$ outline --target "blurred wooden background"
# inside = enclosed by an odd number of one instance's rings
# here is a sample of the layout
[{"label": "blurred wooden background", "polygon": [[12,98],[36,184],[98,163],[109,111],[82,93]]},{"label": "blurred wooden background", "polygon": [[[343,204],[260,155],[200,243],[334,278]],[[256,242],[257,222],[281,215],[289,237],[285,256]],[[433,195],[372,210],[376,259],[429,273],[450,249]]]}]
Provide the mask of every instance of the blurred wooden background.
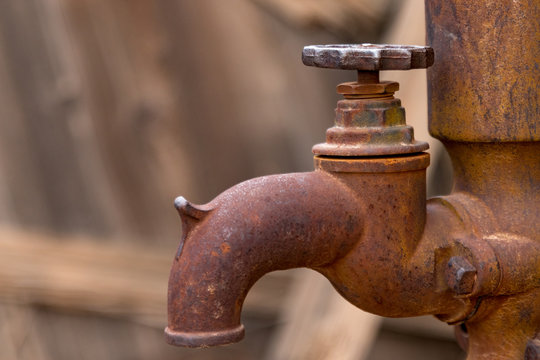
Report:
[{"label": "blurred wooden background", "polygon": [[[167,0],[0,0],[0,359],[261,359],[386,359],[397,351],[402,359],[459,359],[461,354],[452,341],[450,330],[430,319],[385,321],[346,307],[322,279],[304,271],[274,273],[261,280],[247,298],[245,316],[247,335],[245,342],[224,348],[201,350],[178,349],[163,343],[168,269],[180,235],[180,224],[171,202],[178,194],[202,204],[233,184],[255,176],[312,169],[311,145],[323,140],[325,128],[331,126],[336,98],[335,84],[349,80],[352,74],[304,67],[299,58],[304,44],[347,42],[423,42],[423,0],[340,0],[253,0],[207,1]],[[425,75],[418,72],[388,75],[402,83],[398,94],[407,109],[408,121],[416,126],[416,136],[426,140]],[[445,158],[436,142],[431,140],[434,169],[445,169]],[[444,175],[431,181],[431,194],[448,191],[449,177]],[[323,339],[331,343],[315,357],[312,347]],[[317,296],[323,303],[305,304]],[[314,291],[304,296],[302,285]]]}]

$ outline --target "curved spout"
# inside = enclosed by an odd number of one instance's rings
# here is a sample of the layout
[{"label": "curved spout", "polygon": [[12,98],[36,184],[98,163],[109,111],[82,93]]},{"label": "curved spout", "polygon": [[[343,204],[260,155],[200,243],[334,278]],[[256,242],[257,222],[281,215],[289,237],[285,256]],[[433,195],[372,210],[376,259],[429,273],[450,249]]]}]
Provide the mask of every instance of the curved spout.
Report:
[{"label": "curved spout", "polygon": [[223,193],[207,205],[196,206],[180,198],[176,203],[184,226],[184,235],[170,273],[168,296],[168,326],[165,331],[168,342],[175,345],[194,347],[204,347],[240,341],[245,333],[240,321],[242,304],[249,289],[258,279],[268,272],[298,267],[320,267],[330,264],[350,251],[360,238],[362,230],[362,210],[356,194],[338,179],[326,172],[317,170],[313,172],[269,176],[253,179],[235,186]]}]

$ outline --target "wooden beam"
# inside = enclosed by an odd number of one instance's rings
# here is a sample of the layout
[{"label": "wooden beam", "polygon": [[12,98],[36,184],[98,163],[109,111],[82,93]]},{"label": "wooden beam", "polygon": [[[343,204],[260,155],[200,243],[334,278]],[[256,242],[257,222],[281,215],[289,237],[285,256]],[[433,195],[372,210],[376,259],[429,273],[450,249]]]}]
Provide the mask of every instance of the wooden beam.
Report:
[{"label": "wooden beam", "polygon": [[[176,249],[169,249],[134,246],[120,242],[81,236],[62,236],[0,227],[0,301],[49,306],[65,310],[97,313],[112,316],[121,316],[153,326],[164,326],[166,322],[166,298],[169,269]],[[268,316],[277,315],[281,308],[280,301],[288,286],[288,276],[282,272],[276,272],[265,277],[251,290],[244,307],[247,313]]]}]

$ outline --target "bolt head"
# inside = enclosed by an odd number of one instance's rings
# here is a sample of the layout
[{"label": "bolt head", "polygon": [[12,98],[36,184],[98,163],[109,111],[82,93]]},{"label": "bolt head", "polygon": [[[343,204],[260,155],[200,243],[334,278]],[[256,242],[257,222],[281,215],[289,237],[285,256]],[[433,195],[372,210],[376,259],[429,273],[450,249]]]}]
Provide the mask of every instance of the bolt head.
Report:
[{"label": "bolt head", "polygon": [[445,273],[446,282],[450,289],[452,289],[457,295],[466,295],[472,293],[476,279],[477,272],[474,266],[466,259],[460,256],[454,256],[448,261]]},{"label": "bolt head", "polygon": [[524,360],[540,360],[540,339],[534,339],[529,341],[526,348]]}]

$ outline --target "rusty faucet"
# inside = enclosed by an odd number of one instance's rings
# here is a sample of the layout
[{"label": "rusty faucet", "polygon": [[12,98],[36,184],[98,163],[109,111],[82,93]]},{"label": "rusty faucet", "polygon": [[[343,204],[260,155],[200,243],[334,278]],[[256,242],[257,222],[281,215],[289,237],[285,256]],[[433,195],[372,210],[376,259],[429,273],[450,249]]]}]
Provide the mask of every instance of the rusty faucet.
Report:
[{"label": "rusty faucet", "polygon": [[[458,340],[468,352],[468,359],[524,359],[525,354],[539,353],[537,336],[540,330],[540,184],[540,136],[536,129],[537,117],[537,82],[516,80],[513,88],[507,85],[514,73],[490,77],[490,71],[499,71],[501,66],[521,67],[520,79],[538,76],[538,49],[527,50],[525,38],[503,44],[515,59],[509,61],[487,45],[501,41],[494,35],[484,35],[478,46],[485,46],[491,61],[484,61],[463,42],[479,41],[476,28],[485,25],[472,22],[482,7],[469,0],[427,1],[428,38],[438,56],[430,73],[430,132],[442,140],[454,162],[455,184],[451,195],[425,200],[425,170],[429,164],[428,143],[415,140],[399,99],[394,98],[398,83],[379,81],[379,71],[427,68],[435,62],[432,47],[367,44],[312,46],[304,47],[303,60],[305,65],[358,71],[357,81],[340,84],[336,90],[345,97],[337,103],[335,126],[327,130],[325,143],[313,146],[315,171],[254,178],[233,187],[206,205],[195,205],[180,197],[174,201],[182,220],[183,234],[169,278],[167,342],[178,346],[205,347],[240,341],[245,331],[239,320],[243,301],[251,286],[267,272],[305,266],[326,275],[340,294],[357,307],[382,316],[403,317],[431,314],[450,324],[456,324]],[[496,91],[507,91],[514,104],[508,102]],[[507,106],[500,109],[490,96],[496,96]],[[499,21],[485,14],[484,22]],[[518,96],[532,97],[525,104]],[[536,50],[536,58],[524,52]],[[484,78],[485,86],[474,82]],[[524,8],[528,1],[517,1]],[[470,26],[458,27],[469,20]]]}]

